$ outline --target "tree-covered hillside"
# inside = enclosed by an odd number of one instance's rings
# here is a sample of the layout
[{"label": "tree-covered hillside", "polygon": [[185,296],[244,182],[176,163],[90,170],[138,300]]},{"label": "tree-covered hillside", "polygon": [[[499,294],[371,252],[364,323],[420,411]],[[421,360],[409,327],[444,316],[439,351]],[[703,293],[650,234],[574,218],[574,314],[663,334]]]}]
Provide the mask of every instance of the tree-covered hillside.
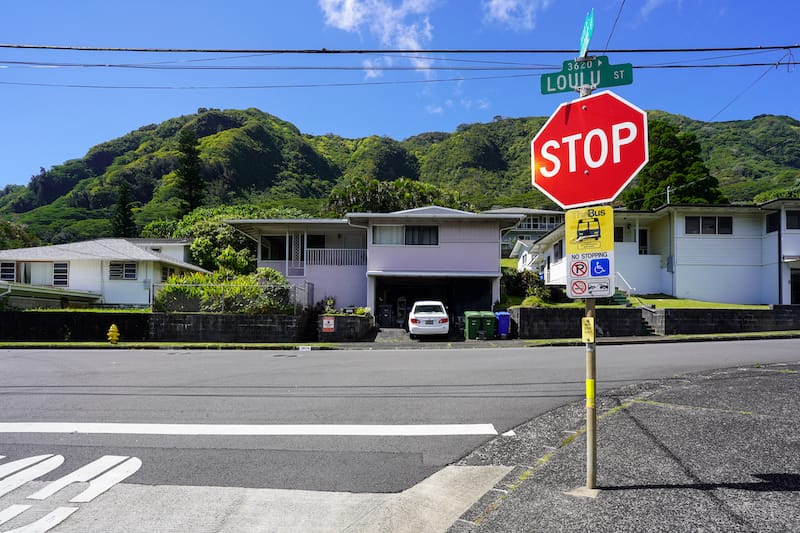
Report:
[{"label": "tree-covered hillside", "polygon": [[[390,182],[403,178],[435,186],[443,192],[432,191],[433,197],[459,192],[451,200],[483,209],[499,206],[553,207],[552,203],[530,186],[530,141],[545,121],[545,117],[511,118],[496,117],[492,122],[460,125],[454,133],[428,132],[401,141],[377,136],[350,140],[333,134],[319,136],[303,135],[294,125],[257,109],[237,110],[199,109],[196,114],[174,118],[157,125],[150,125],[91,148],[84,157],[42,170],[25,185],[12,185],[0,191],[0,218],[27,226],[28,232],[46,242],[56,243],[112,235],[120,184],[127,183],[130,210],[139,229],[156,220],[176,220],[186,203],[177,185],[182,177],[180,134],[191,129],[199,155],[201,176],[204,186],[202,206],[247,204],[270,208],[295,208],[312,215],[323,215],[334,187],[362,181]],[[746,121],[708,123],[658,111],[649,112],[649,123],[666,122],[696,136],[704,166],[717,181],[724,196],[734,202],[752,201],[756,195],[788,193],[800,187],[800,122],[789,117],[762,115]],[[405,183],[406,194],[429,197]]]}]

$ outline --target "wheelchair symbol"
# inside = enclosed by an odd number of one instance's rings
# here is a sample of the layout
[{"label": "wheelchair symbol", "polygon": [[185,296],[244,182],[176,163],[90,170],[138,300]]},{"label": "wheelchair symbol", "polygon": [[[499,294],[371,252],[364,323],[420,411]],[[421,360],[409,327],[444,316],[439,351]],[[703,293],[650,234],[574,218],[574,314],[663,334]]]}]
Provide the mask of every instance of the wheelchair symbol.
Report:
[{"label": "wheelchair symbol", "polygon": [[600,259],[592,259],[590,263],[590,270],[592,276],[606,276],[610,274],[610,260],[607,258],[602,258]]}]

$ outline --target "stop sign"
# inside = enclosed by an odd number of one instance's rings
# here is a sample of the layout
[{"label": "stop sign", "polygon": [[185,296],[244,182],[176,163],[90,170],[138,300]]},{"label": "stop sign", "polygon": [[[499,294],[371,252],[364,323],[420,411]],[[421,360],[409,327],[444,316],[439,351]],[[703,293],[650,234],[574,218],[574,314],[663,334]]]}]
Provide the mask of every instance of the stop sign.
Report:
[{"label": "stop sign", "polygon": [[645,112],[610,91],[605,91],[561,105],[532,140],[532,184],[564,209],[611,202],[648,162],[647,116]]}]

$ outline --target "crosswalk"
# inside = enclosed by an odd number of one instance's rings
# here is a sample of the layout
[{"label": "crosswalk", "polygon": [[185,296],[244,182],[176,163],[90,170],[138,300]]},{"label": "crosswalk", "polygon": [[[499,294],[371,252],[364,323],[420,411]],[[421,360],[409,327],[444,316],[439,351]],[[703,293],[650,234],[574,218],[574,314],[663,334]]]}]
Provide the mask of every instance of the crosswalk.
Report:
[{"label": "crosswalk", "polygon": [[[86,504],[132,475],[142,467],[142,461],[136,457],[105,455],[47,484],[43,487],[22,497],[24,503],[13,503],[3,508],[0,505],[0,528],[8,524],[14,529],[1,529],[6,533],[47,533],[80,509],[80,504]],[[25,486],[58,469],[64,464],[65,458],[61,455],[43,454],[0,463],[0,498],[18,490],[24,491]],[[49,499],[73,484],[89,484],[86,488],[68,500],[68,506],[56,502],[51,506],[46,505]]]}]

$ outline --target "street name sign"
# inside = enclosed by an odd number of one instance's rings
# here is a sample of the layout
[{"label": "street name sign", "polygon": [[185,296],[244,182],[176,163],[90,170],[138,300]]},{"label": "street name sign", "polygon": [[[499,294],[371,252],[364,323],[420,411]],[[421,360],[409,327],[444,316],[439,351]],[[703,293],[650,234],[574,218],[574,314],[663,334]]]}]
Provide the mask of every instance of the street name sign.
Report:
[{"label": "street name sign", "polygon": [[576,91],[583,89],[591,90],[633,84],[632,64],[628,63],[615,65],[611,65],[607,56],[597,56],[564,61],[560,72],[544,74],[540,76],[541,94],[545,95]]},{"label": "street name sign", "polygon": [[637,107],[609,91],[605,91],[560,105],[531,142],[532,162],[532,184],[564,209],[611,202],[648,162],[648,138],[646,113]]},{"label": "street name sign", "polygon": [[615,289],[614,250],[614,231],[613,208],[607,205],[588,208],[568,210],[565,214],[565,234],[564,239],[567,264],[567,294],[569,298],[577,299],[586,298],[603,298],[613,296]]}]

